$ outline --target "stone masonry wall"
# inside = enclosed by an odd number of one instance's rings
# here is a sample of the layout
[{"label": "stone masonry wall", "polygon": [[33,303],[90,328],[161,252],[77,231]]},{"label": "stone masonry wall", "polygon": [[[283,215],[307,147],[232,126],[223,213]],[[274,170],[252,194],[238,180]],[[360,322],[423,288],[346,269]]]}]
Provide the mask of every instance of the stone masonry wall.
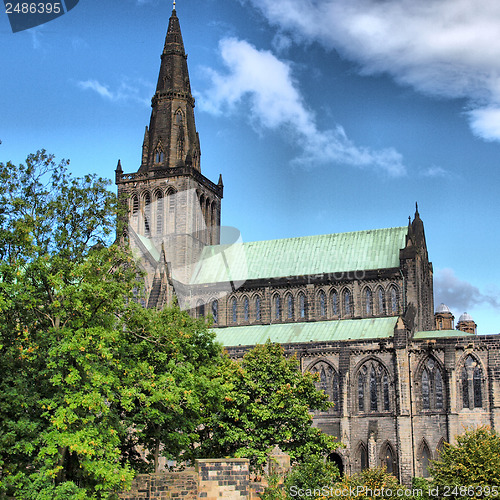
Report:
[{"label": "stone masonry wall", "polygon": [[249,467],[249,459],[208,459],[196,461],[196,468],[178,472],[164,472],[156,474],[145,474],[137,476],[132,485],[131,491],[120,493],[120,500],[194,500],[200,498],[211,500],[222,498],[237,500],[246,500],[250,498],[249,488],[250,484]]}]

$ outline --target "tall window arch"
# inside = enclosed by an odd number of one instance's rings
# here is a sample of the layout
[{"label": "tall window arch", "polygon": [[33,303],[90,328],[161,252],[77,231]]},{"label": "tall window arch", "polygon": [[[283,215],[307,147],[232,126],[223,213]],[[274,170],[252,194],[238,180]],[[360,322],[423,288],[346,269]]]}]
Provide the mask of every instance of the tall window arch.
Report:
[{"label": "tall window arch", "polygon": [[255,320],[257,321],[261,321],[261,301],[260,296],[256,296],[255,299]]},{"label": "tall window arch", "polygon": [[151,235],[151,197],[150,195],[147,191],[144,196],[144,232],[145,236],[150,237]]},{"label": "tall window arch", "polygon": [[211,310],[212,308],[212,313],[214,324],[218,324],[218,300],[214,299],[216,300],[213,300]]},{"label": "tall window arch", "polygon": [[346,289],[343,293],[343,306],[344,314],[347,318],[348,317],[352,315],[352,311],[351,296],[350,291]]},{"label": "tall window arch", "polygon": [[399,312],[399,292],[395,285],[390,286],[390,303],[391,313],[394,314],[398,314]]},{"label": "tall window arch", "polygon": [[430,357],[424,362],[420,376],[421,394],[421,404],[423,410],[444,410],[444,387],[442,373],[440,367],[434,358]]},{"label": "tall window arch", "polygon": [[391,410],[391,403],[390,380],[388,373],[381,363],[373,359],[364,363],[358,371],[357,378],[357,411],[360,413],[368,413],[387,412]]},{"label": "tall window arch", "polygon": [[318,295],[319,315],[323,319],[326,315],[326,295],[324,291],[322,290],[321,289]]},{"label": "tall window arch", "polygon": [[339,374],[330,364],[324,361],[318,361],[308,370],[310,373],[319,374],[319,381],[316,385],[319,390],[323,390],[328,397],[328,400],[333,402],[334,404],[332,411],[339,411]]},{"label": "tall window arch", "polygon": [[132,215],[133,217],[137,217],[139,213],[139,200],[137,195],[135,193],[132,197],[131,206],[132,204]]},{"label": "tall window arch", "polygon": [[299,317],[302,319],[306,319],[307,311],[307,303],[305,294],[301,291],[298,296],[299,310]]},{"label": "tall window arch", "polygon": [[286,297],[286,309],[287,319],[291,320],[294,316],[294,302],[293,297],[291,293],[288,293]]},{"label": "tall window arch", "polygon": [[243,301],[244,321],[247,322],[249,321],[249,301],[248,297],[245,296],[243,300]]},{"label": "tall window arch", "polygon": [[339,315],[339,306],[338,295],[336,291],[334,289],[331,294],[332,313],[334,317],[338,317]]},{"label": "tall window arch", "polygon": [[356,455],[356,459],[357,467],[359,471],[362,471],[368,468],[368,452],[367,447],[363,444],[365,443],[360,443],[357,449]]},{"label": "tall window arch", "polygon": [[372,292],[370,288],[366,288],[365,291],[364,295],[365,305],[365,315],[367,316],[371,316],[373,312],[372,296]]},{"label": "tall window arch", "polygon": [[280,297],[277,293],[274,297],[273,303],[274,309],[274,319],[278,321],[281,319],[281,304]]},{"label": "tall window arch", "polygon": [[231,307],[232,319],[232,323],[237,323],[237,301],[235,297],[234,296],[231,300]]},{"label": "tall window arch", "polygon": [[424,440],[421,445],[418,460],[419,458],[420,471],[421,477],[428,478],[430,477],[429,466],[430,466],[431,454],[427,444]]},{"label": "tall window arch", "polygon": [[155,192],[156,202],[156,234],[159,235],[163,234],[164,209],[164,203],[163,194],[160,190]]},{"label": "tall window arch", "polygon": [[476,358],[469,354],[465,359],[461,374],[462,398],[462,404],[463,408],[481,408],[483,405],[483,373],[480,365]]},{"label": "tall window arch", "polygon": [[197,309],[198,317],[204,317],[205,313],[205,306],[203,301],[199,300],[197,304]]},{"label": "tall window arch", "polygon": [[385,313],[385,293],[382,287],[380,286],[377,291],[377,311],[379,315],[384,315]]},{"label": "tall window arch", "polygon": [[396,465],[396,455],[392,447],[388,441],[383,447],[381,453],[381,462],[383,466],[385,466],[387,473],[395,475],[398,473]]}]

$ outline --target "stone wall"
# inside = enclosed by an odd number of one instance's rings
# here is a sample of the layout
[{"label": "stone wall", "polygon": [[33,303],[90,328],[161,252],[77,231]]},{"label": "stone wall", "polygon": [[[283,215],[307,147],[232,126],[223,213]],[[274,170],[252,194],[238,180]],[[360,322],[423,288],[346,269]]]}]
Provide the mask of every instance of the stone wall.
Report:
[{"label": "stone wall", "polygon": [[250,484],[249,463],[248,459],[208,459],[204,460],[197,460],[195,468],[177,472],[164,472],[156,474],[145,474],[137,476],[132,485],[131,491],[120,493],[120,500],[165,500],[169,499],[190,500],[201,498],[208,500],[213,500],[221,498],[240,500],[250,499]]}]

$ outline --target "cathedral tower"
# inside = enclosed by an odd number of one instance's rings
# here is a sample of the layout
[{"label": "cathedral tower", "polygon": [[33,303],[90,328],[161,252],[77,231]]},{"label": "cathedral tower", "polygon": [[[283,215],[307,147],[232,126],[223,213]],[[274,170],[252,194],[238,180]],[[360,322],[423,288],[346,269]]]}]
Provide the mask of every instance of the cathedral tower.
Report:
[{"label": "cathedral tower", "polygon": [[[170,293],[165,288],[167,282],[189,283],[191,272],[204,246],[218,244],[220,237],[220,215],[223,192],[222,177],[216,185],[202,174],[200,163],[201,152],[194,114],[195,101],[191,93],[187,61],[179,21],[174,7],[169,22],[162,55],[156,91],[152,99],[152,109],[149,126],[145,130],[140,167],[136,173],[124,173],[120,161],[115,172],[119,196],[127,201],[129,210],[129,235],[131,246],[143,254],[142,262],[147,273],[146,289],[149,296],[148,306],[160,306],[169,300]],[[168,268],[170,276],[164,276]]]}]

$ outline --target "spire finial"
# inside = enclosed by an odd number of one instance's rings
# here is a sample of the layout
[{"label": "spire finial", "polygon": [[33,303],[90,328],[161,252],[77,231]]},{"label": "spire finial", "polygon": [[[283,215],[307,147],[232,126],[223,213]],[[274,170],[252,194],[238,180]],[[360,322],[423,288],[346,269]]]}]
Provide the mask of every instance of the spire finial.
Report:
[{"label": "spire finial", "polygon": [[415,206],[416,204],[415,215],[419,215],[418,208],[418,201],[417,203],[416,201]]},{"label": "spire finial", "polygon": [[173,0],[173,10],[176,10],[176,0]]}]

